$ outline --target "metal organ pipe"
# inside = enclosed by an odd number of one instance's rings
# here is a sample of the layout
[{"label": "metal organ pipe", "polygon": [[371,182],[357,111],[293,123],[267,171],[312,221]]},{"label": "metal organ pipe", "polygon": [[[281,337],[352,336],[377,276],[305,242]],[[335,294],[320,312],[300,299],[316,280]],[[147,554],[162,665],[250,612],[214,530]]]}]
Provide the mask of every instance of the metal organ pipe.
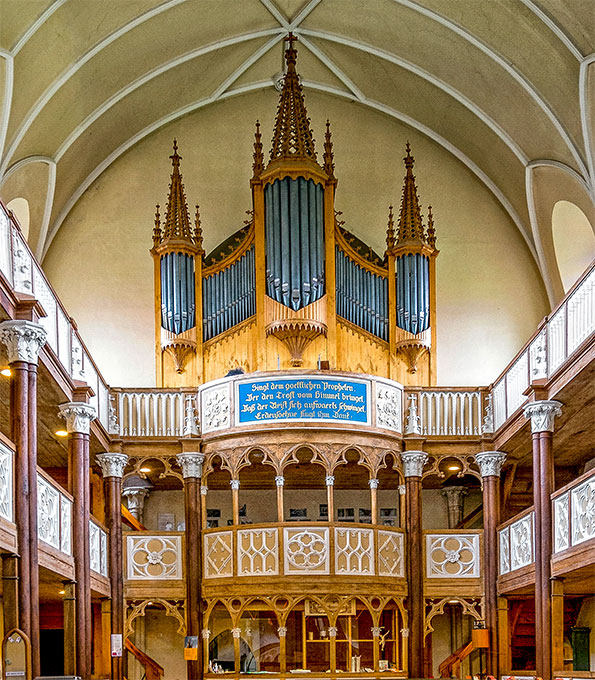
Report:
[{"label": "metal organ pipe", "polygon": [[163,328],[173,333],[178,334],[188,330],[195,326],[195,290],[194,261],[193,257],[184,253],[165,253],[160,260],[161,286],[161,323]]},{"label": "metal organ pipe", "polygon": [[424,255],[417,253],[398,257],[396,263],[396,287],[397,325],[404,330],[413,334],[418,334],[426,330],[429,326],[430,315],[429,282],[429,258]]}]

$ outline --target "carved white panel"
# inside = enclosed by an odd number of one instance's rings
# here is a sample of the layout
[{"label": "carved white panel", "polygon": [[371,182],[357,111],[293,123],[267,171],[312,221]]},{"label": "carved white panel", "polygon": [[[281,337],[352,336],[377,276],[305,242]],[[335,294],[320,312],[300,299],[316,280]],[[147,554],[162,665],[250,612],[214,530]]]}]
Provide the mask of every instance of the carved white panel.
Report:
[{"label": "carved white panel", "polygon": [[377,551],[378,557],[378,576],[387,576],[404,577],[404,538],[402,533],[393,532],[384,530],[379,530]]},{"label": "carved white panel", "polygon": [[591,477],[579,486],[571,491],[572,533],[572,545],[576,545],[595,537],[595,477]]},{"label": "carved white panel", "polygon": [[526,350],[510,368],[506,375],[507,416],[511,416],[528,398],[522,393],[527,389],[529,382],[529,374],[528,353]]},{"label": "carved white panel", "polygon": [[127,540],[127,578],[131,580],[179,580],[183,579],[182,562],[182,536],[158,535],[150,536],[144,535],[134,536],[128,535]]},{"label": "carved white panel", "polygon": [[16,291],[31,294],[33,293],[32,274],[32,259],[18,230],[13,227],[12,230],[13,271],[13,285]]},{"label": "carved white panel", "polygon": [[60,550],[66,554],[71,555],[72,553],[72,501],[61,494],[60,501]]},{"label": "carved white panel", "polygon": [[284,562],[285,574],[329,574],[329,529],[318,527],[284,527]]},{"label": "carved white panel", "polygon": [[376,392],[375,396],[376,410],[376,427],[389,429],[398,432],[402,432],[402,391],[396,387],[379,382],[376,382]]},{"label": "carved white panel", "polygon": [[595,271],[592,271],[589,275],[574,292],[567,302],[567,331],[568,337],[567,346],[568,354],[571,354],[595,329]]},{"label": "carved white panel", "polygon": [[372,529],[353,528],[335,527],[335,574],[366,575],[374,574],[374,537]]},{"label": "carved white panel", "polygon": [[57,355],[58,350],[57,337],[57,318],[56,314],[57,304],[54,295],[46,281],[44,276],[38,266],[34,263],[33,270],[33,293],[40,302],[46,312],[47,316],[40,318],[39,323],[47,330],[47,342]]},{"label": "carved white panel", "polygon": [[89,547],[90,569],[100,574],[101,566],[101,550],[100,527],[90,520],[89,523]]},{"label": "carved white panel", "polygon": [[[14,453],[0,442],[0,516],[7,520],[12,522],[14,518],[13,499],[13,459]],[[3,214],[0,210],[0,219]]]},{"label": "carved white panel", "polygon": [[221,385],[217,385],[206,389],[201,392],[201,426],[202,432],[208,432],[228,428],[231,426],[231,398],[230,387],[228,383]]},{"label": "carved white panel", "polygon": [[494,386],[493,393],[493,411],[494,427],[496,431],[506,420],[506,402],[505,395],[506,397],[505,379],[503,378]]},{"label": "carved white panel", "polygon": [[515,570],[533,563],[534,559],[534,513],[532,512],[510,525],[510,535],[511,571]]},{"label": "carved white panel", "polygon": [[569,522],[569,493],[567,492],[555,499],[553,503],[554,525],[554,554],[567,549],[570,545]]},{"label": "carved white panel", "polygon": [[204,570],[205,578],[216,578],[229,577],[233,576],[233,535],[231,531],[208,533],[204,535]]},{"label": "carved white panel", "polygon": [[60,493],[39,474],[37,480],[38,508],[38,538],[44,542],[59,550],[60,550]]},{"label": "carved white panel", "polygon": [[530,376],[532,381],[538,379],[547,378],[547,358],[546,335],[546,328],[538,334],[529,347],[530,367]]},{"label": "carved white panel", "polygon": [[499,572],[501,575],[510,572],[510,535],[509,526],[499,531]]},{"label": "carved white panel", "polygon": [[480,576],[480,549],[479,534],[428,534],[426,538],[426,548],[427,578],[476,578]]},{"label": "carved white panel", "polygon": [[8,280],[12,284],[12,268],[11,264],[12,260],[11,248],[10,221],[7,215],[1,207],[0,210],[0,270]]},{"label": "carved white panel", "polygon": [[100,573],[107,578],[108,574],[108,567],[107,544],[107,536],[106,532],[102,529],[100,529]]},{"label": "carved white panel", "polygon": [[75,331],[71,330],[71,361],[70,372],[73,379],[85,381],[85,375],[83,363],[83,349],[80,341]]},{"label": "carved white panel", "polygon": [[548,374],[551,375],[563,362],[566,356],[566,310],[564,304],[550,319],[548,323]]},{"label": "carved white panel", "polygon": [[278,575],[279,567],[278,532],[276,528],[268,529],[244,529],[238,531],[238,552],[237,556],[238,576],[269,575]]},{"label": "carved white panel", "polygon": [[70,374],[71,368],[71,349],[70,345],[71,339],[71,328],[69,320],[60,307],[57,307],[57,328],[58,350],[58,356],[60,361]]}]

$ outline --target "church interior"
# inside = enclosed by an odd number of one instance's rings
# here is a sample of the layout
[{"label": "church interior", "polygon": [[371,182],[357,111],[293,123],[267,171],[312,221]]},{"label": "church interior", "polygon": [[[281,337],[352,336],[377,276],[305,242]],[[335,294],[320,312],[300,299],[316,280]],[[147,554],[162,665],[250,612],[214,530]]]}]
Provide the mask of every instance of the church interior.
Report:
[{"label": "church interior", "polygon": [[595,679],[595,6],[587,0],[0,0],[0,665],[3,677],[156,680],[244,678],[470,678],[570,680]]}]

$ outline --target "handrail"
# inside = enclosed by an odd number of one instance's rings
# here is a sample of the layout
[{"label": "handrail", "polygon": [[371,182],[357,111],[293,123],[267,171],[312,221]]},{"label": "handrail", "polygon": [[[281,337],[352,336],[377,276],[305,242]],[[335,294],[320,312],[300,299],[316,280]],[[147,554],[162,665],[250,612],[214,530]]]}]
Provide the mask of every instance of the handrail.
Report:
[{"label": "handrail", "polygon": [[473,640],[471,641],[454,652],[439,665],[440,678],[451,678],[453,675],[453,670],[455,666],[459,664],[473,652],[474,648]]},{"label": "handrail", "polygon": [[145,668],[146,680],[160,680],[164,674],[164,668],[156,661],[147,654],[134,645],[127,637],[125,643],[126,648]]}]

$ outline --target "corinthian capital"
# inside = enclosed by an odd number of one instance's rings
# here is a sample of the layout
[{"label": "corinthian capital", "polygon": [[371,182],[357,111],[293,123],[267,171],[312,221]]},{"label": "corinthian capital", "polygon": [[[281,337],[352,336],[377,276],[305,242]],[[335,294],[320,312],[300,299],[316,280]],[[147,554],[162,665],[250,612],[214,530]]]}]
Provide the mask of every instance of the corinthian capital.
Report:
[{"label": "corinthian capital", "polygon": [[554,427],[554,417],[561,415],[561,410],[562,404],[554,400],[541,400],[526,404],[523,409],[525,417],[531,421],[531,429],[532,433],[538,433],[548,431],[553,433]]},{"label": "corinthian capital", "polygon": [[490,476],[495,476],[499,478],[502,466],[506,459],[506,453],[499,451],[484,451],[475,454],[475,460],[479,467],[482,478]]},{"label": "corinthian capital", "polygon": [[96,462],[100,465],[104,478],[111,477],[122,478],[124,470],[128,461],[128,456],[120,453],[111,453],[108,452],[96,455]]},{"label": "corinthian capital", "polygon": [[59,405],[59,414],[66,422],[66,428],[69,434],[74,433],[89,434],[90,430],[90,423],[96,416],[94,407],[84,402],[69,402]]},{"label": "corinthian capital", "polygon": [[10,363],[21,361],[33,364],[37,364],[39,353],[46,341],[47,332],[43,326],[26,320],[10,320],[0,323],[0,341],[7,347],[8,361]]},{"label": "corinthian capital", "polygon": [[202,466],[205,458],[205,454],[194,452],[185,452],[177,455],[176,460],[182,469],[182,474],[184,479],[191,478],[198,478],[202,477]]},{"label": "corinthian capital", "polygon": [[428,457],[427,453],[420,451],[405,451],[400,454],[403,467],[403,473],[405,477],[421,477],[424,465],[427,461]]}]

